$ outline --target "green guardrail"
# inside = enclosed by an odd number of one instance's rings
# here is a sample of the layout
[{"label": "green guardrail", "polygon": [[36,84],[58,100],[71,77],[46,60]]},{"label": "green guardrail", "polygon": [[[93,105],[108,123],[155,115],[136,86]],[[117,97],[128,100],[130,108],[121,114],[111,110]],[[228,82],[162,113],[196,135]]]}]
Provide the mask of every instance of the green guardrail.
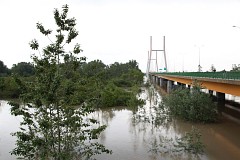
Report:
[{"label": "green guardrail", "polygon": [[154,72],[153,74],[167,75],[178,76],[183,76],[194,77],[209,78],[222,79],[226,79],[231,80],[229,79],[236,80],[240,80],[240,72],[160,72],[162,73],[158,72]]}]

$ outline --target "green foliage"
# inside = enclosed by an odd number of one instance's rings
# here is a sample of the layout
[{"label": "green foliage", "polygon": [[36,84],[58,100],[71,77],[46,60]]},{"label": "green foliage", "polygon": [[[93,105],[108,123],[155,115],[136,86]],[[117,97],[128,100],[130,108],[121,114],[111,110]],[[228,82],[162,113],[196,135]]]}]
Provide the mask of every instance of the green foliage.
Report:
[{"label": "green foliage", "polygon": [[127,63],[123,64],[115,63],[109,66],[107,70],[107,77],[113,79],[113,82],[116,86],[121,87],[131,87],[135,85],[139,85],[143,84],[143,78],[144,74],[139,70],[137,62],[135,60],[131,60]]},{"label": "green foliage", "polygon": [[0,77],[0,89],[2,92],[5,87],[5,85],[4,78]]},{"label": "green foliage", "polygon": [[[88,103],[90,103],[96,107],[102,107],[125,106],[129,106],[130,102],[129,101],[139,102],[136,96],[139,91],[133,88],[138,88],[143,81],[143,75],[141,71],[137,68],[138,66],[134,63],[134,67],[128,64],[131,62],[137,62],[135,61],[130,61],[127,63],[115,63],[109,66],[105,65],[102,61],[96,60],[88,63],[84,63],[80,68],[79,71],[82,76],[80,78],[80,82],[84,89],[85,99],[89,99]],[[140,103],[134,103],[136,106]]]},{"label": "green foliage", "polygon": [[[66,92],[76,92],[73,94],[78,95],[74,99],[68,100],[72,104],[77,105],[83,103],[84,101],[88,101],[88,103],[96,107],[105,107],[101,105],[104,104],[106,99],[103,101],[101,94],[105,95],[106,90],[105,86],[111,83],[115,85],[114,87],[122,91],[116,92],[113,94],[121,94],[122,100],[113,100],[115,101],[114,105],[118,106],[130,104],[126,101],[130,100],[137,102],[136,95],[138,92],[132,91],[132,90],[136,84],[138,89],[143,82],[143,78],[144,74],[139,70],[136,60],[132,60],[126,63],[115,63],[109,66],[105,65],[101,60],[96,60],[86,63],[83,61],[87,58],[83,57],[76,58],[74,55],[81,51],[80,45],[75,45],[73,52],[65,53],[62,56],[62,62],[60,61],[58,65],[55,66],[58,71],[60,75],[69,80],[63,81],[61,82],[67,87]],[[20,76],[23,81],[28,81],[32,79],[32,83],[34,84],[35,72],[43,71],[44,65],[49,65],[46,59],[38,60],[36,56],[33,56],[33,59],[40,62],[38,66],[32,64],[28,62],[21,62],[16,65],[12,66],[12,72]],[[49,57],[56,47],[52,43],[50,45],[44,48],[43,51],[45,58],[49,58],[52,63],[57,63],[58,60],[53,57]],[[38,49],[39,45],[38,40],[33,40],[30,44],[31,48]],[[10,94],[15,94],[10,92],[6,95],[4,94],[8,92],[2,92],[3,97],[9,97]],[[3,91],[7,90],[3,83],[0,86]],[[38,27],[45,33],[42,27]],[[14,85],[17,87],[13,91],[18,90],[17,85]],[[65,99],[69,98],[69,96],[65,96]],[[131,98],[126,98],[126,96],[130,96]],[[46,72],[50,72],[51,75],[50,69],[49,71],[45,70]],[[76,83],[78,87],[74,87]],[[49,37],[49,34],[45,35]],[[57,35],[58,38],[61,35]],[[128,93],[135,92],[131,94]],[[61,42],[62,40],[57,41]],[[30,77],[28,76],[33,75]],[[118,88],[125,88],[121,89]]]},{"label": "green foliage", "polygon": [[116,86],[111,83],[109,83],[104,89],[101,93],[101,103],[100,101],[101,106],[107,107],[120,106],[127,106],[127,102],[131,99],[131,94],[130,92],[126,92],[123,88],[120,88]]},{"label": "green foliage", "polygon": [[217,119],[217,107],[212,100],[212,98],[207,94],[203,92],[201,92],[201,87],[199,84],[195,83],[194,82],[193,87],[191,90],[187,89],[178,89],[170,93],[170,94],[163,98],[163,101],[166,106],[170,108],[169,109],[173,115],[181,117],[186,120],[196,122],[215,122]]},{"label": "green foliage", "polygon": [[0,77],[6,76],[10,74],[10,71],[4,63],[4,62],[0,60]]},{"label": "green foliage", "polygon": [[82,76],[89,78],[92,77],[100,79],[102,81],[106,80],[106,65],[100,60],[96,60],[92,61],[88,63],[83,64],[81,67],[80,71]]},{"label": "green foliage", "polygon": [[[45,47],[40,57],[33,55],[32,57],[35,68],[35,75],[30,82],[24,81],[18,77],[15,77],[15,81],[19,85],[21,93],[20,98],[23,104],[10,102],[11,107],[11,113],[16,116],[22,116],[23,120],[19,131],[12,134],[17,137],[16,147],[11,153],[25,159],[52,159],[56,160],[71,159],[89,159],[92,155],[99,154],[103,152],[112,153],[102,145],[93,142],[106,127],[99,125],[97,121],[86,117],[95,110],[88,103],[88,97],[84,97],[84,92],[81,83],[78,79],[80,77],[79,72],[76,72],[81,63],[84,58],[76,56],[81,52],[79,44],[76,44],[72,52],[66,53],[64,46],[72,41],[79,34],[75,29],[75,18],[67,18],[68,6],[64,4],[61,14],[56,8],[54,11],[54,16],[57,26],[55,40]],[[53,33],[50,29],[45,29],[42,24],[37,23],[37,29],[45,36],[49,36]],[[39,46],[37,40],[30,41],[30,47],[34,50],[38,50]],[[80,106],[73,106],[80,103]]]},{"label": "green foliage", "polygon": [[16,82],[15,81],[13,77],[0,77],[0,98],[18,98],[20,93],[20,89]]},{"label": "green foliage", "polygon": [[108,68],[108,77],[113,78],[119,77],[118,78],[124,75],[125,74],[129,75],[126,77],[128,77],[132,74],[128,72],[134,72],[140,74],[141,74],[141,75],[140,79],[136,79],[142,83],[143,81],[143,73],[139,70],[138,65],[138,64],[135,60],[131,60],[127,63],[123,64],[116,62],[115,63],[110,65]]},{"label": "green foliage", "polygon": [[28,62],[21,62],[17,64],[14,64],[12,68],[11,69],[12,73],[17,74],[20,76],[25,77],[29,76],[33,76],[35,72],[35,70],[33,64],[32,64]]}]

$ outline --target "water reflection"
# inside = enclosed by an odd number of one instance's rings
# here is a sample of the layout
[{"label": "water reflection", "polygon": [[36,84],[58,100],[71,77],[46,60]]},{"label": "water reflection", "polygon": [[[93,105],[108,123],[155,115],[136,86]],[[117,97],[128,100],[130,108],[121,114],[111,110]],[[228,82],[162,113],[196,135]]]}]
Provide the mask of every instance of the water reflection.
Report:
[{"label": "water reflection", "polygon": [[140,95],[140,98],[147,100],[145,105],[142,107],[138,106],[138,112],[133,112],[126,108],[120,107],[116,110],[110,109],[100,110],[98,114],[103,115],[103,113],[108,112],[110,113],[104,115],[115,115],[109,122],[109,116],[97,116],[101,122],[107,122],[108,127],[101,137],[100,142],[104,144],[107,148],[111,148],[113,151],[113,155],[99,155],[95,157],[98,159],[137,159],[141,160],[146,159],[171,159],[194,158],[191,154],[175,154],[171,152],[166,153],[162,152],[160,154],[156,152],[151,152],[153,147],[152,144],[156,143],[160,144],[162,137],[167,137],[166,141],[167,140],[173,139],[182,135],[182,133],[177,133],[175,130],[177,125],[175,123],[176,120],[172,121],[171,122],[164,111],[158,112],[160,110],[156,110],[161,104],[161,99],[159,94],[154,89],[150,87],[147,91],[147,89]]}]

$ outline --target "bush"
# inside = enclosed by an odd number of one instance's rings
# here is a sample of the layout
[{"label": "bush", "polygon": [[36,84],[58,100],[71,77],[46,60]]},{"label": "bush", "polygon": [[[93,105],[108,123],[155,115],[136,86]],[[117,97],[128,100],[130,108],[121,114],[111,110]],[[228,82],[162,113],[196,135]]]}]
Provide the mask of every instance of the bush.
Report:
[{"label": "bush", "polygon": [[127,103],[131,97],[131,96],[130,92],[128,92],[122,88],[118,87],[112,83],[108,83],[110,84],[107,84],[106,88],[102,91],[101,96],[100,102],[101,101],[100,105],[101,107],[105,107],[122,106],[127,106]]},{"label": "bush", "polygon": [[18,98],[20,94],[20,90],[13,77],[0,77],[0,98]]},{"label": "bush", "polygon": [[168,107],[172,115],[178,116],[186,120],[194,122],[215,122],[217,119],[217,107],[214,103],[209,95],[205,93],[201,92],[201,86],[195,83],[192,89],[191,90],[187,89],[177,89],[168,95],[163,98],[163,103]]}]

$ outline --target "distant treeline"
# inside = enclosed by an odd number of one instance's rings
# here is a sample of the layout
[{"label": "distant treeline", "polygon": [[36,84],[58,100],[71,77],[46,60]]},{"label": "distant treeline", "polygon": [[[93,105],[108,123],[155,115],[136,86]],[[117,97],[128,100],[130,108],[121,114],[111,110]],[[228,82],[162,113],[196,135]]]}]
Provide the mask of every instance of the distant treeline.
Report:
[{"label": "distant treeline", "polygon": [[[70,85],[68,86],[79,84],[78,90],[79,96],[76,101],[71,103],[75,104],[79,104],[83,103],[87,99],[93,101],[99,107],[103,106],[107,107],[114,106],[127,106],[133,105],[137,103],[136,94],[139,90],[139,86],[143,83],[143,77],[144,75],[139,68],[138,64],[135,60],[131,60],[126,63],[120,63],[116,62],[110,65],[105,65],[101,60],[95,60],[90,62],[86,63],[85,62],[80,64],[77,69],[74,69],[74,64],[67,64],[69,63],[60,64],[62,69],[61,68],[62,75],[66,76],[67,79],[71,79],[71,81],[66,81],[66,85]],[[0,98],[18,98],[21,92],[21,87],[20,89],[15,81],[14,76],[22,79],[26,82],[34,82],[35,78],[35,69],[34,65],[28,62],[21,62],[15,65],[10,69],[7,68],[1,60],[0,62]],[[70,90],[67,92],[75,92],[76,89],[72,89],[72,91],[70,86]],[[74,72],[66,72],[70,70]]]},{"label": "distant treeline", "polygon": [[32,64],[29,62],[21,62],[17,64],[14,64],[10,70],[6,65],[5,65],[3,61],[0,60],[0,77],[3,77],[11,75],[12,73],[17,74],[24,77],[30,76],[34,75],[34,68],[33,64]]}]

